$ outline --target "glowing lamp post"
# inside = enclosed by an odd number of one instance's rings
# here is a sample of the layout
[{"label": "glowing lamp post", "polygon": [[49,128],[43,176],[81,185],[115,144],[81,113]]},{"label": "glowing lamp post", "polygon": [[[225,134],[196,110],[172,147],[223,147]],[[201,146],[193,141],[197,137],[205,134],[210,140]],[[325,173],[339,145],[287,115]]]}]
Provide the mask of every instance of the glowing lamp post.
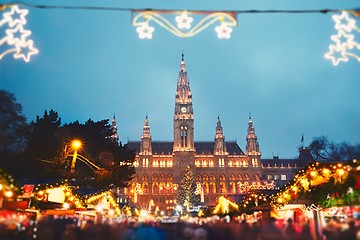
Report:
[{"label": "glowing lamp post", "polygon": [[73,140],[75,141],[72,141],[72,147],[74,151],[72,160],[71,165],[71,169],[70,173],[73,174],[74,174],[76,162],[77,154],[77,150],[82,147],[80,146],[82,145],[81,141],[77,140]]}]

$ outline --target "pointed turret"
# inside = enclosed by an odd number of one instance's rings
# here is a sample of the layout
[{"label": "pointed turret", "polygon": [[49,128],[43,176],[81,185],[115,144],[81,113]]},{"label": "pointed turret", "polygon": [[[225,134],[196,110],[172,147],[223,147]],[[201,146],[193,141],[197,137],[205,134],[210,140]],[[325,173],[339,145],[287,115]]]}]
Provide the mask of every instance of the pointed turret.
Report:
[{"label": "pointed turret", "polygon": [[141,137],[141,143],[139,155],[152,155],[151,141],[150,128],[147,114],[145,120],[145,121],[143,129],[143,133]]},{"label": "pointed turret", "polygon": [[246,154],[249,155],[258,155],[260,154],[259,145],[257,141],[257,137],[255,133],[255,128],[254,128],[251,116],[249,116],[248,127],[248,133],[246,139],[247,143],[246,150]]},{"label": "pointed turret", "polygon": [[112,135],[110,137],[113,143],[117,146],[119,145],[119,139],[117,131],[117,125],[116,123],[115,112],[112,120],[111,131],[112,129]]},{"label": "pointed turret", "polygon": [[246,148],[246,154],[249,158],[249,166],[258,167],[261,165],[260,162],[261,153],[255,132],[255,128],[254,128],[251,116],[249,115],[248,129],[248,133],[246,139],[247,143]]},{"label": "pointed turret", "polygon": [[225,152],[226,154],[225,136],[223,134],[223,130],[221,124],[221,122],[219,116],[218,117],[216,129],[216,134],[214,138],[215,142],[214,153],[214,155],[223,155]]},{"label": "pointed turret", "polygon": [[186,66],[184,60],[184,54],[182,54],[180,69],[177,82],[177,86],[175,98],[174,123],[174,145],[173,147],[174,151],[195,151],[194,144],[194,119],[192,101],[192,94],[190,89],[190,85],[189,81],[187,77],[187,73]]}]

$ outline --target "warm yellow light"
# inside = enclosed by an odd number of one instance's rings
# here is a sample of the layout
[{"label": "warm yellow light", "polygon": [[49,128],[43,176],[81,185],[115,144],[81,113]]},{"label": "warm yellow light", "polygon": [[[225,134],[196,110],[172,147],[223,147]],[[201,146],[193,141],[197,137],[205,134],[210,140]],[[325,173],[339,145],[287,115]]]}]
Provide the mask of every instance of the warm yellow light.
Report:
[{"label": "warm yellow light", "polygon": [[0,189],[1,191],[3,187],[1,183],[0,185]]},{"label": "warm yellow light", "polygon": [[9,198],[13,196],[13,192],[9,190],[10,191],[6,191],[5,194],[5,196]]},{"label": "warm yellow light", "polygon": [[316,177],[317,176],[317,172],[315,171],[311,171],[310,174],[312,177]]},{"label": "warm yellow light", "polygon": [[292,189],[294,192],[297,192],[298,188],[295,186],[293,186]]},{"label": "warm yellow light", "polygon": [[70,204],[66,202],[63,204],[63,208],[65,209],[69,209],[70,208]]},{"label": "warm yellow light", "polygon": [[102,212],[103,210],[103,206],[99,205],[97,205],[96,210],[98,212]]},{"label": "warm yellow light", "polygon": [[80,147],[81,149],[82,143],[80,140],[73,140],[72,143],[72,147],[74,150],[78,150]]},{"label": "warm yellow light", "polygon": [[283,199],[281,198],[279,198],[277,199],[278,203],[283,203]]},{"label": "warm yellow light", "polygon": [[140,210],[139,217],[143,218],[147,218],[148,216],[148,212],[145,210]]},{"label": "warm yellow light", "polygon": [[341,176],[345,174],[345,171],[343,169],[339,169],[338,172],[339,176]]}]

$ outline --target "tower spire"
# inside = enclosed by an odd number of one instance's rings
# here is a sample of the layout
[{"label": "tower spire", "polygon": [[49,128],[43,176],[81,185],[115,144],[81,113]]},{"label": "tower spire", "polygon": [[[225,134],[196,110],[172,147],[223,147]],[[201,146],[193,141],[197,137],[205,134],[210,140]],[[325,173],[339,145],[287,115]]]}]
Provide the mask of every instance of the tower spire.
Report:
[{"label": "tower spire", "polygon": [[119,139],[117,131],[117,127],[115,114],[115,112],[112,120],[112,124],[111,127],[112,133],[110,137],[113,143],[117,146],[119,145]]},{"label": "tower spire", "polygon": [[257,139],[257,137],[255,133],[255,130],[252,119],[250,114],[249,113],[248,128],[248,133],[246,139],[247,143],[246,148],[246,154],[249,155],[261,155],[258,142]]},{"label": "tower spire", "polygon": [[180,66],[180,70],[178,75],[177,86],[175,97],[174,123],[174,150],[184,151],[185,150],[189,151],[194,151],[194,117],[192,103],[192,93],[191,93],[189,80],[187,76],[186,66],[184,60],[184,55],[182,52],[182,57]]},{"label": "tower spire", "polygon": [[150,128],[148,119],[148,115],[146,114],[143,130],[143,133],[141,137],[141,141],[140,152],[139,154],[146,155],[150,155],[152,154],[151,141]]},{"label": "tower spire", "polygon": [[225,153],[226,152],[225,137],[223,134],[223,131],[220,118],[219,115],[217,119],[216,133],[214,138],[215,142],[214,153],[216,155],[221,155]]}]

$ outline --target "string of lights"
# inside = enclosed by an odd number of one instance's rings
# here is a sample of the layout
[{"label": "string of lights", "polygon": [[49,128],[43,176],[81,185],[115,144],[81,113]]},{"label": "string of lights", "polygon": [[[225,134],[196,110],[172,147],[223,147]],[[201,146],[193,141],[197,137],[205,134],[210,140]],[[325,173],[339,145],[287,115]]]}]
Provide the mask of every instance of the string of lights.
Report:
[{"label": "string of lights", "polygon": [[[38,53],[38,49],[33,47],[33,42],[29,37],[31,32],[23,28],[26,23],[25,16],[30,12],[26,9],[20,10],[18,6],[31,8],[46,9],[87,10],[108,11],[131,12],[132,25],[135,27],[140,39],[151,39],[155,30],[151,24],[156,24],[165,29],[176,36],[183,38],[193,37],[210,26],[217,24],[214,29],[219,39],[229,39],[234,27],[238,25],[237,16],[240,14],[259,14],[263,13],[282,14],[321,14],[334,13],[333,17],[337,34],[331,36],[331,40],[336,44],[330,44],[329,51],[325,54],[325,58],[331,60],[334,65],[337,65],[340,61],[347,62],[351,56],[360,62],[360,56],[355,53],[356,50],[360,50],[360,45],[355,39],[354,33],[360,33],[360,29],[356,25],[356,20],[350,17],[350,14],[356,18],[360,18],[360,8],[344,9],[325,9],[291,10],[258,10],[254,9],[248,10],[193,10],[138,8],[131,8],[95,6],[47,5],[35,4],[19,1],[13,1],[11,3],[0,5],[0,12],[10,8],[10,12],[3,13],[3,18],[0,22],[0,27],[8,23],[9,29],[5,30],[6,36],[0,39],[0,45],[9,44],[9,49],[0,54],[0,60],[7,54],[14,53],[14,58],[23,58],[27,63],[30,59],[31,55]],[[19,19],[13,19],[14,12],[21,16]],[[169,20],[171,15],[177,15],[171,20]],[[26,55],[22,52],[27,50]]]}]

